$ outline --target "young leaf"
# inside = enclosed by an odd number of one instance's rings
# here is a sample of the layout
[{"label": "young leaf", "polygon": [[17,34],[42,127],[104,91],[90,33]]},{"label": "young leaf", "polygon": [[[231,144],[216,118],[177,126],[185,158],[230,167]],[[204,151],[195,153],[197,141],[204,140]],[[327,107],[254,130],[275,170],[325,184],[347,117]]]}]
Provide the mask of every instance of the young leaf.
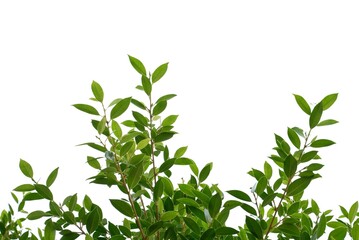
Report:
[{"label": "young leaf", "polygon": [[181,157],[186,153],[188,146],[186,146],[178,148],[174,155],[174,158],[179,158]]},{"label": "young leaf", "polygon": [[212,169],[213,165],[212,161],[211,163],[206,164],[202,170],[201,171],[199,175],[199,182],[201,183],[206,180],[210,173]]},{"label": "young leaf", "polygon": [[142,75],[146,75],[146,70],[142,62],[138,59],[129,55],[128,55],[130,62],[133,67],[136,71]]},{"label": "young leaf", "polygon": [[91,85],[91,88],[95,98],[100,102],[102,102],[104,97],[104,93],[102,88],[99,83],[98,83],[95,81],[93,81]]},{"label": "young leaf", "polygon": [[58,174],[58,169],[60,168],[57,168],[53,170],[48,177],[46,182],[46,186],[49,187],[53,184],[56,179]]},{"label": "young leaf", "polygon": [[24,160],[20,159],[19,166],[21,171],[25,176],[29,178],[33,178],[33,170],[30,164]]},{"label": "young leaf", "polygon": [[89,114],[95,115],[99,115],[99,112],[93,107],[89,105],[85,104],[74,104],[73,106],[79,110]]},{"label": "young leaf", "polygon": [[289,128],[287,130],[287,134],[290,140],[294,146],[298,149],[300,149],[301,142],[299,137],[295,131],[293,129]]},{"label": "young leaf", "polygon": [[126,216],[131,217],[131,218],[134,217],[134,213],[133,212],[130,204],[122,200],[112,199],[110,199],[110,201],[113,207],[115,207],[118,211]]},{"label": "young leaf", "polygon": [[166,63],[161,65],[153,72],[152,77],[152,83],[154,83],[158,81],[164,76],[166,72],[168,67],[168,63]]},{"label": "young leaf", "polygon": [[335,94],[331,94],[326,96],[322,101],[323,106],[323,110],[326,110],[332,106],[336,100],[338,95],[336,92]]},{"label": "young leaf", "polygon": [[208,209],[211,217],[215,219],[220,210],[222,203],[222,199],[220,195],[220,194],[216,193],[218,194],[213,195],[210,200]]},{"label": "young leaf", "polygon": [[301,96],[299,95],[293,94],[298,105],[303,111],[309,115],[311,114],[311,110],[309,105],[305,99]]},{"label": "young leaf", "polygon": [[358,212],[358,201],[356,201],[351,207],[348,214],[348,219],[350,222],[351,224],[354,221],[356,216],[357,216]]},{"label": "young leaf", "polygon": [[289,178],[293,177],[297,169],[297,162],[295,158],[290,154],[291,155],[288,155],[284,162],[284,171],[287,177]]},{"label": "young leaf", "polygon": [[313,141],[310,145],[311,147],[315,148],[326,147],[334,144],[336,143],[332,141],[327,139],[320,139]]},{"label": "young leaf", "polygon": [[112,109],[110,115],[112,120],[118,117],[124,113],[128,108],[130,104],[131,100],[131,97],[123,99],[116,104]]},{"label": "young leaf", "polygon": [[314,107],[314,108],[311,114],[310,115],[309,124],[311,129],[312,129],[316,126],[317,126],[320,121],[323,111],[323,107],[321,102]]}]

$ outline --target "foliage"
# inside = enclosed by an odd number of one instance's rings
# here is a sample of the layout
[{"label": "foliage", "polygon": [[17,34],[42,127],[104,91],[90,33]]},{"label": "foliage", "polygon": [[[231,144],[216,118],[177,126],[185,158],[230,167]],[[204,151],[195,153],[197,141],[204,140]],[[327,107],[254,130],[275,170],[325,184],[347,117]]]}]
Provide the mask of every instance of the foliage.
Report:
[{"label": "foliage", "polygon": [[[322,211],[314,199],[303,199],[303,192],[316,179],[320,177],[319,171],[323,166],[319,153],[320,148],[334,145],[333,141],[312,135],[316,128],[337,123],[334,119],[323,119],[324,112],[330,108],[337,99],[337,94],[329,94],[312,108],[302,96],[294,95],[296,101],[301,110],[308,115],[308,124],[307,131],[297,127],[287,128],[287,136],[275,135],[274,153],[264,162],[263,169],[252,169],[247,173],[255,179],[250,193],[235,189],[224,192],[216,185],[207,184],[206,180],[211,172],[213,164],[209,163],[202,168],[198,167],[195,161],[186,156],[187,147],[181,147],[171,154],[166,142],[177,134],[174,128],[178,115],[162,115],[169,101],[177,95],[171,93],[154,100],[152,93],[156,83],[164,77],[169,63],[162,64],[151,75],[141,61],[129,55],[130,64],[140,75],[140,83],[136,88],[143,92],[147,99],[145,103],[133,97],[115,99],[108,106],[104,102],[104,92],[100,84],[95,81],[91,83],[93,105],[85,104],[73,104],[75,108],[92,116],[92,125],[98,134],[96,142],[87,142],[79,145],[86,145],[98,151],[97,156],[87,156],[87,162],[97,173],[89,178],[90,182],[111,187],[122,194],[121,198],[108,200],[121,218],[122,222],[110,222],[103,214],[101,207],[92,201],[88,194],[81,198],[76,194],[68,196],[62,200],[54,199],[51,187],[58,174],[58,168],[54,169],[43,182],[36,182],[31,164],[21,159],[19,165],[22,174],[30,181],[15,188],[12,194],[19,212],[25,214],[26,218],[14,219],[14,209],[10,206],[0,214],[0,239],[43,239],[50,240],[60,236],[64,240],[76,239],[82,235],[86,240],[95,239],[168,239],[172,240],[199,239],[277,239],[317,239],[329,232],[329,239],[344,239],[347,235],[356,240],[359,238],[358,202],[354,203],[348,210],[340,206],[343,215],[335,219],[330,210]],[[238,207],[242,208],[246,213],[244,226],[227,226],[226,223],[231,211]],[[171,175],[177,166],[188,166],[189,180],[176,185],[171,180]],[[44,219],[44,225],[40,227],[36,233],[32,230],[23,228],[22,223],[26,220]],[[25,204],[30,201],[47,200],[47,207],[41,210],[25,211]],[[132,119],[123,119],[123,114],[132,109]]]}]

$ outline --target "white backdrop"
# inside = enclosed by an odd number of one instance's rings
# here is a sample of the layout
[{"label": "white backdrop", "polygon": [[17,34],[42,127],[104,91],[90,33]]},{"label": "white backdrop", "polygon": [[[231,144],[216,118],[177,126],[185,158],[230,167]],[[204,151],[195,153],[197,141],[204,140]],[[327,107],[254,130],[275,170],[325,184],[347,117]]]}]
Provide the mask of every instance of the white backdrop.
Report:
[{"label": "white backdrop", "polygon": [[[359,110],[358,106],[359,22],[359,4],[354,1],[173,1],[65,1],[0,1],[0,124],[1,128],[0,149],[0,208],[6,208],[8,202],[12,202],[10,191],[18,185],[27,181],[18,168],[19,159],[23,158],[32,164],[36,178],[45,181],[48,174],[56,167],[60,167],[59,177],[54,186],[55,198],[61,201],[64,197],[77,192],[82,196],[87,193],[97,202],[109,206],[108,197],[119,197],[120,193],[89,184],[84,179],[97,173],[85,164],[86,156],[94,153],[86,147],[74,147],[78,144],[94,140],[95,133],[90,123],[90,116],[82,113],[70,106],[75,103],[89,103],[91,81],[96,80],[103,86],[107,103],[117,97],[142,96],[134,87],[139,83],[139,77],[129,64],[127,54],[137,57],[152,71],[161,63],[170,62],[167,76],[157,84],[155,94],[176,93],[177,97],[170,101],[165,114],[179,114],[176,129],[180,134],[168,143],[173,153],[178,147],[188,145],[187,156],[195,160],[201,168],[208,162],[214,162],[214,167],[208,183],[217,183],[225,190],[237,188],[248,191],[254,182],[246,173],[252,167],[261,168],[274,147],[274,133],[285,135],[287,126],[308,127],[307,117],[296,105],[292,93],[300,94],[314,104],[330,93],[339,93],[338,101],[324,116],[339,120],[340,124],[327,127],[316,133],[321,137],[334,140],[337,144],[320,152],[325,166],[321,171],[323,178],[314,181],[305,196],[316,199],[323,209],[337,209],[338,203],[347,207],[359,198],[357,174],[359,157],[357,153]],[[172,181],[180,182],[182,177],[189,177],[179,168]],[[243,221],[240,212],[230,218],[233,226]]]}]

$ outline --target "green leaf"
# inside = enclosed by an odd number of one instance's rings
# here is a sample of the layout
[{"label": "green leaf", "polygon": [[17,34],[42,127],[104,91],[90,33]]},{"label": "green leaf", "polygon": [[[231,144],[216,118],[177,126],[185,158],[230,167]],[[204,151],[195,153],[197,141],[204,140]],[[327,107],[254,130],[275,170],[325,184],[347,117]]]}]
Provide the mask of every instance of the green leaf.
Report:
[{"label": "green leaf", "polygon": [[110,115],[112,120],[120,116],[127,110],[129,106],[131,101],[131,97],[123,99],[116,104],[112,109]]},{"label": "green leaf", "polygon": [[334,93],[336,94],[331,94],[326,96],[322,101],[323,106],[323,110],[326,110],[332,106],[335,102],[337,98],[338,94],[339,93]]},{"label": "green leaf", "polygon": [[217,214],[218,214],[222,205],[222,198],[221,198],[220,194],[216,193],[218,194],[213,195],[210,200],[209,202],[209,206],[208,208],[210,215],[212,218],[216,218]]},{"label": "green leaf", "polygon": [[100,115],[98,111],[93,107],[89,105],[85,104],[74,104],[73,106],[79,110],[89,114],[96,115]]},{"label": "green leaf", "polygon": [[106,128],[106,126],[107,120],[105,115],[98,124],[97,127],[97,129],[96,129],[101,136],[102,132],[103,134]]},{"label": "green leaf", "polygon": [[49,200],[53,200],[53,195],[49,188],[47,186],[40,184],[35,184],[34,186],[36,191],[43,197]]},{"label": "green leaf", "polygon": [[141,78],[141,80],[143,89],[148,96],[150,96],[152,91],[152,85],[149,79],[144,75]]},{"label": "green leaf", "polygon": [[101,218],[100,211],[99,213],[98,207],[96,207],[92,209],[92,210],[88,215],[86,222],[86,228],[88,232],[89,233],[91,234],[92,233],[97,229],[100,224],[102,219]]},{"label": "green leaf", "polygon": [[166,72],[168,67],[168,63],[165,63],[161,65],[153,72],[152,77],[152,83],[154,83],[158,81],[164,76]]},{"label": "green leaf", "polygon": [[311,110],[309,105],[305,99],[301,96],[299,95],[293,94],[298,105],[303,111],[309,115],[311,114]]},{"label": "green leaf", "polygon": [[161,217],[161,220],[164,221],[170,221],[175,218],[178,214],[178,212],[176,211],[168,211],[164,213],[163,213]]},{"label": "green leaf", "polygon": [[54,201],[50,201],[49,203],[49,207],[52,214],[56,216],[61,216],[62,214],[62,212],[59,206]]},{"label": "green leaf", "polygon": [[330,240],[340,240],[345,239],[345,237],[347,233],[347,228],[345,227],[340,227],[338,228],[337,228],[330,232],[329,237]]},{"label": "green leaf", "polygon": [[144,126],[148,126],[149,119],[144,116],[140,113],[135,111],[132,111],[132,114],[136,121],[140,124]]},{"label": "green leaf", "polygon": [[351,231],[351,235],[353,239],[354,240],[359,240],[359,224],[358,223],[354,224],[354,225]]},{"label": "green leaf", "polygon": [[322,214],[319,221],[317,229],[316,234],[318,238],[322,236],[325,232],[327,222],[326,220],[326,216],[323,214]]},{"label": "green leaf", "polygon": [[287,131],[288,136],[293,145],[298,149],[300,149],[301,142],[299,137],[296,132],[297,131],[292,130],[294,129],[288,128]]},{"label": "green leaf", "polygon": [[113,207],[114,207],[121,213],[128,217],[134,218],[134,214],[130,205],[130,204],[122,200],[112,199],[110,199],[110,201]]},{"label": "green leaf", "polygon": [[93,143],[85,143],[77,145],[80,146],[86,145],[92,148],[105,153],[107,150],[106,148],[100,145]]},{"label": "green leaf", "polygon": [[302,155],[301,159],[300,157],[300,162],[303,162],[301,163],[307,162],[313,159],[317,156],[318,151],[310,151]]},{"label": "green leaf", "polygon": [[133,98],[131,99],[131,103],[143,110],[146,110],[147,109],[144,103],[141,102]]},{"label": "green leaf", "polygon": [[178,184],[179,189],[185,194],[192,197],[196,197],[195,196],[193,192],[194,188],[192,185],[188,184]]},{"label": "green leaf", "polygon": [[161,133],[154,138],[154,140],[156,143],[165,141],[171,139],[173,136],[174,134],[175,136],[176,132],[164,132],[162,133]]},{"label": "green leaf", "polygon": [[69,211],[63,213],[63,217],[65,221],[71,224],[75,224],[76,222],[76,221],[75,217],[73,213]]},{"label": "green leaf", "polygon": [[238,233],[239,231],[233,228],[229,227],[228,227],[222,226],[224,227],[220,227],[216,229],[216,234],[217,236],[222,235],[233,235]]},{"label": "green leaf", "polygon": [[239,190],[230,190],[226,192],[233,196],[241,200],[242,200],[246,201],[251,202],[251,199],[246,193]]},{"label": "green leaf", "polygon": [[92,167],[96,169],[101,170],[101,166],[99,162],[96,158],[88,156],[87,159],[87,163]]},{"label": "green leaf", "polygon": [[156,102],[156,104],[162,101],[167,101],[177,96],[175,95],[177,94],[167,94],[169,95],[165,95],[159,98]]},{"label": "green leaf", "polygon": [[199,175],[199,181],[200,183],[206,180],[210,173],[212,169],[213,165],[212,161],[211,163],[206,164],[202,170],[201,171]]},{"label": "green leaf", "polygon": [[163,221],[158,221],[156,222],[150,226],[148,227],[147,231],[147,235],[150,236],[157,232],[160,228],[161,229],[164,223]]},{"label": "green leaf", "polygon": [[311,177],[302,177],[294,181],[288,186],[287,195],[289,196],[293,196],[302,192],[307,188],[310,183],[312,179]]},{"label": "green leaf", "polygon": [[296,226],[292,223],[284,223],[282,224],[278,227],[277,228],[279,231],[284,233],[290,236],[294,236],[298,237],[300,234],[298,227]]},{"label": "green leaf", "polygon": [[174,158],[179,158],[181,157],[186,153],[188,146],[186,146],[178,148],[174,155]]},{"label": "green leaf", "polygon": [[32,220],[33,220],[39,219],[46,215],[45,212],[38,210],[39,211],[34,211],[29,214],[28,213],[27,219]]},{"label": "green leaf", "polygon": [[48,221],[46,224],[44,231],[44,239],[49,240],[55,240],[56,236],[56,229],[53,222],[52,221]]},{"label": "green leaf", "polygon": [[67,205],[67,206],[69,210],[70,211],[74,211],[75,208],[77,203],[77,194],[73,194],[75,195],[72,195],[66,205]]},{"label": "green leaf", "polygon": [[129,55],[128,55],[130,62],[133,67],[136,71],[142,75],[146,75],[146,70],[142,62],[138,59]]},{"label": "green leaf", "polygon": [[211,228],[210,228],[206,230],[202,235],[200,239],[200,240],[204,240],[215,239],[215,230]]},{"label": "green leaf", "polygon": [[320,122],[317,126],[323,126],[332,125],[337,123],[339,122],[333,119],[326,119],[328,120],[324,120]]},{"label": "green leaf", "polygon": [[185,204],[189,206],[190,206],[194,207],[199,208],[200,206],[196,201],[190,198],[180,198],[176,200],[179,202]]},{"label": "green leaf", "polygon": [[197,234],[200,234],[201,232],[201,230],[197,223],[192,219],[188,217],[183,217],[183,219],[185,223],[191,230]]},{"label": "green leaf", "polygon": [[149,143],[151,139],[149,138],[148,138],[141,140],[137,145],[137,149],[140,150],[146,147]]},{"label": "green leaf", "polygon": [[290,154],[286,157],[286,158],[284,162],[284,171],[287,177],[289,178],[293,177],[296,172],[297,168],[297,162],[295,158]]},{"label": "green leaf", "polygon": [[154,187],[153,194],[154,201],[158,201],[161,197],[163,193],[164,189],[163,182],[162,184],[162,179],[159,179],[156,183]]},{"label": "green leaf", "polygon": [[317,126],[320,121],[323,111],[323,106],[321,102],[320,101],[314,108],[311,114],[310,115],[309,124],[311,129],[312,129]]},{"label": "green leaf", "polygon": [[163,162],[160,167],[159,170],[159,172],[164,172],[170,169],[174,164],[176,159],[174,158],[170,159],[169,159]]},{"label": "green leaf", "polygon": [[272,174],[272,168],[270,164],[266,161],[265,160],[264,167],[264,173],[267,179],[269,180],[271,178]]},{"label": "green leaf", "polygon": [[128,174],[127,181],[129,188],[132,189],[137,186],[143,174],[144,170],[143,164],[142,162],[137,165],[132,167],[129,172]]},{"label": "green leaf", "polygon": [[25,176],[29,178],[33,178],[33,170],[30,164],[24,160],[20,159],[19,166],[21,171]]},{"label": "green leaf", "polygon": [[100,102],[102,102],[104,97],[104,93],[102,88],[99,83],[98,83],[95,81],[93,81],[91,85],[91,88],[95,98]]},{"label": "green leaf", "polygon": [[250,217],[246,216],[246,220],[245,220],[248,230],[258,239],[262,239],[263,237],[263,231],[260,225],[257,221]]},{"label": "green leaf", "polygon": [[320,170],[324,165],[317,163],[313,163],[307,166],[307,170],[314,171]]},{"label": "green leaf", "polygon": [[60,168],[57,168],[53,170],[48,177],[46,181],[46,186],[49,187],[53,184],[56,179],[58,174],[58,169]]},{"label": "green leaf", "polygon": [[113,133],[118,139],[121,139],[122,135],[122,130],[119,124],[114,120],[112,120],[112,124],[111,125]]},{"label": "green leaf", "polygon": [[161,102],[157,103],[153,109],[153,115],[158,115],[164,111],[166,109],[167,105],[167,101],[159,101]]},{"label": "green leaf", "polygon": [[164,126],[170,126],[177,120],[178,116],[179,115],[171,115],[167,117],[163,120],[161,125]]},{"label": "green leaf", "polygon": [[356,216],[357,216],[358,212],[358,201],[356,201],[351,207],[349,211],[348,218],[348,219],[350,222],[351,224],[354,221]]},{"label": "green leaf", "polygon": [[332,145],[336,143],[332,141],[327,139],[319,139],[314,141],[310,144],[311,147],[316,148],[331,146]]},{"label": "green leaf", "polygon": [[31,184],[23,184],[21,185],[20,185],[14,189],[14,191],[21,192],[26,192],[34,190],[36,188]]},{"label": "green leaf", "polygon": [[92,202],[91,198],[87,195],[86,194],[83,200],[83,205],[87,210],[91,210],[92,208],[93,203]]},{"label": "green leaf", "polygon": [[132,141],[128,141],[130,142],[127,142],[121,147],[120,152],[120,156],[125,156],[130,150],[134,144],[134,142]]}]

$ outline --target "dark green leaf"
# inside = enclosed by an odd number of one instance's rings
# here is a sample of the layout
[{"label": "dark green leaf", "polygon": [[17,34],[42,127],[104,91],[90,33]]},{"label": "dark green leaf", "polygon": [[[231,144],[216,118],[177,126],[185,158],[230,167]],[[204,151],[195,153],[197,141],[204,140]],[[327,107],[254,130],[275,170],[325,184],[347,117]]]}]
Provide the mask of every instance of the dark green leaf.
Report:
[{"label": "dark green leaf", "polygon": [[95,115],[99,115],[99,112],[93,107],[89,105],[85,104],[74,104],[73,106],[79,110],[89,114]]},{"label": "dark green leaf", "polygon": [[324,120],[320,122],[317,126],[323,126],[332,125],[337,123],[339,122],[333,119],[326,119],[328,120]]},{"label": "dark green leaf", "polygon": [[318,238],[322,236],[325,232],[327,220],[326,222],[326,216],[323,214],[322,214],[319,221],[318,226],[316,233],[316,234]]},{"label": "dark green leaf", "polygon": [[282,224],[278,227],[277,228],[279,231],[285,233],[287,235],[292,236],[296,236],[296,237],[300,235],[300,232],[297,226],[296,226],[292,223],[284,223]]},{"label": "dark green leaf", "polygon": [[58,205],[58,203],[57,205],[54,201],[50,201],[49,203],[49,207],[52,214],[56,216],[60,216],[62,215],[62,211]]},{"label": "dark green leaf", "polygon": [[143,174],[144,170],[143,164],[142,162],[137,165],[132,167],[129,172],[127,182],[130,189],[132,189],[137,186]]},{"label": "dark green leaf", "polygon": [[245,193],[239,190],[230,190],[226,192],[233,196],[241,200],[242,200],[246,201],[251,202],[251,198]]},{"label": "dark green leaf", "polygon": [[317,156],[318,151],[310,151],[302,155],[301,159],[300,157],[300,162],[307,162],[313,159]]},{"label": "dark green leaf", "polygon": [[34,211],[29,214],[28,213],[27,219],[32,220],[33,220],[39,219],[46,215],[45,212],[38,210],[39,211]]},{"label": "dark green leaf", "polygon": [[14,191],[21,192],[26,192],[34,190],[36,188],[31,184],[23,184],[21,185],[20,185],[14,189]]},{"label": "dark green leaf", "polygon": [[230,227],[227,227],[223,226],[225,227],[220,227],[216,229],[216,233],[217,237],[219,235],[233,235],[238,233],[239,231],[235,229]]},{"label": "dark green leaf", "polygon": [[311,171],[316,171],[321,169],[324,165],[317,163],[313,163],[311,164],[306,168]]},{"label": "dark green leaf", "polygon": [[176,200],[179,202],[185,204],[189,206],[190,206],[194,207],[199,208],[200,206],[196,201],[190,198],[180,198]]},{"label": "dark green leaf", "polygon": [[162,179],[159,179],[156,183],[154,187],[153,194],[154,201],[158,201],[158,199],[160,199],[163,193],[164,189],[163,182],[162,184]]},{"label": "dark green leaf", "polygon": [[120,152],[120,156],[125,156],[130,150],[132,148],[134,144],[134,142],[130,141],[128,142],[127,142],[121,147]]},{"label": "dark green leaf", "polygon": [[47,186],[40,184],[35,184],[34,186],[36,191],[43,197],[50,200],[53,200],[53,195],[49,188]]},{"label": "dark green leaf", "polygon": [[44,231],[44,239],[49,240],[55,240],[56,236],[56,229],[54,223],[51,221],[47,221]]},{"label": "dark green leaf", "polygon": [[261,195],[264,191],[266,188],[268,184],[268,181],[266,177],[264,176],[260,178],[256,184],[255,191],[258,195]]},{"label": "dark green leaf", "polygon": [[200,239],[200,240],[204,240],[215,239],[215,230],[211,228],[210,228],[206,230],[202,235]]},{"label": "dark green leaf", "polygon": [[307,188],[310,183],[312,179],[311,177],[301,177],[293,182],[288,186],[287,195],[289,196],[293,196],[302,192]]},{"label": "dark green leaf", "polygon": [[287,131],[288,136],[293,145],[298,149],[300,149],[301,142],[299,137],[296,132],[297,131],[292,130],[294,129],[288,128]]},{"label": "dark green leaf", "polygon": [[131,217],[131,218],[134,217],[134,213],[133,212],[130,204],[122,200],[112,199],[110,199],[111,204],[120,212],[126,216]]},{"label": "dark green leaf", "polygon": [[77,203],[77,194],[74,194],[74,195],[70,197],[70,198],[66,205],[67,205],[67,206],[69,210],[70,211],[74,211],[75,208]]},{"label": "dark green leaf", "polygon": [[185,223],[191,230],[197,234],[200,234],[201,232],[201,230],[197,223],[192,219],[188,217],[183,217],[183,219]]},{"label": "dark green leaf", "polygon": [[97,229],[101,222],[101,216],[99,212],[98,207],[96,207],[92,209],[92,210],[89,214],[86,221],[86,228],[88,232],[89,233],[91,234],[92,233]]},{"label": "dark green leaf", "polygon": [[104,97],[104,93],[102,87],[95,81],[93,81],[91,85],[91,88],[95,98],[100,102],[102,102]]},{"label": "dark green leaf", "polygon": [[314,108],[311,114],[310,115],[309,124],[311,129],[312,129],[317,126],[320,121],[323,111],[323,107],[321,102],[314,107]]},{"label": "dark green leaf", "polygon": [[92,148],[102,152],[106,152],[107,150],[106,148],[100,145],[93,143],[84,143],[82,144],[77,145],[79,146],[86,145]]},{"label": "dark green leaf", "polygon": [[116,104],[112,109],[110,115],[112,120],[118,117],[124,113],[128,108],[130,104],[131,100],[131,97],[123,99]]},{"label": "dark green leaf", "polygon": [[53,170],[48,177],[46,181],[46,186],[49,187],[53,184],[56,179],[58,174],[58,169],[60,168],[57,168]]},{"label": "dark green leaf", "polygon": [[173,136],[174,134],[175,136],[176,132],[164,132],[162,133],[161,133],[154,138],[154,140],[156,143],[165,141],[171,139]]},{"label": "dark green leaf", "polygon": [[213,165],[213,163],[208,163],[208,165],[207,163],[201,171],[199,175],[199,181],[200,183],[206,180],[210,173],[212,169]]},{"label": "dark green leaf", "polygon": [[166,72],[168,67],[168,63],[165,63],[161,65],[153,72],[152,77],[152,82],[154,83],[158,81],[163,77]]},{"label": "dark green leaf", "polygon": [[260,225],[257,221],[250,217],[246,216],[246,220],[245,220],[248,230],[258,239],[262,239],[263,237],[263,231]]},{"label": "dark green leaf", "polygon": [[174,158],[170,159],[169,159],[163,162],[160,167],[159,170],[159,172],[164,172],[170,169],[174,164],[176,159]]},{"label": "dark green leaf", "polygon": [[69,211],[63,213],[63,217],[65,220],[67,222],[71,224],[75,224],[76,222],[76,221],[75,217],[73,213]]},{"label": "dark green leaf", "polygon": [[311,114],[311,110],[309,105],[305,99],[301,96],[299,95],[293,94],[298,105],[303,111],[309,115]]},{"label": "dark green leaf", "polygon": [[310,145],[311,147],[315,148],[326,147],[334,144],[336,143],[332,141],[327,139],[320,139],[313,141]]},{"label": "dark green leaf", "polygon": [[158,115],[160,114],[166,109],[167,105],[167,101],[162,101],[158,103],[157,103],[153,109],[153,115]]},{"label": "dark green leaf", "polygon": [[133,67],[136,71],[142,75],[146,75],[146,70],[142,62],[138,59],[129,55],[128,55],[130,62]]},{"label": "dark green leaf", "polygon": [[332,106],[336,100],[338,95],[336,92],[335,94],[331,94],[326,96],[322,101],[323,106],[323,110],[326,110]]},{"label": "dark green leaf", "polygon": [[150,226],[148,227],[147,231],[147,235],[150,236],[157,232],[160,228],[161,229],[164,223],[163,221],[160,221],[156,222]]},{"label": "dark green leaf", "polygon": [[131,103],[143,110],[146,110],[147,109],[145,105],[141,102],[137,100],[132,98],[131,101]]},{"label": "dark green leaf", "polygon": [[295,158],[290,154],[291,155],[288,155],[284,162],[284,171],[287,177],[289,178],[293,177],[296,172],[297,168],[297,162]]},{"label": "dark green leaf", "polygon": [[357,223],[355,224],[354,225],[352,229],[351,234],[351,235],[353,239],[354,240],[359,240],[359,224]]},{"label": "dark green leaf", "polygon": [[212,218],[216,218],[216,217],[220,210],[222,203],[222,199],[220,195],[220,194],[216,193],[218,194],[213,195],[210,200],[208,209],[210,214]]},{"label": "dark green leaf", "polygon": [[134,118],[135,118],[138,123],[144,126],[147,126],[149,121],[150,120],[141,114],[141,113],[134,111],[133,110],[132,114]]},{"label": "dark green leaf", "polygon": [[33,178],[33,170],[30,164],[24,160],[20,159],[19,166],[21,171],[26,177]]}]

